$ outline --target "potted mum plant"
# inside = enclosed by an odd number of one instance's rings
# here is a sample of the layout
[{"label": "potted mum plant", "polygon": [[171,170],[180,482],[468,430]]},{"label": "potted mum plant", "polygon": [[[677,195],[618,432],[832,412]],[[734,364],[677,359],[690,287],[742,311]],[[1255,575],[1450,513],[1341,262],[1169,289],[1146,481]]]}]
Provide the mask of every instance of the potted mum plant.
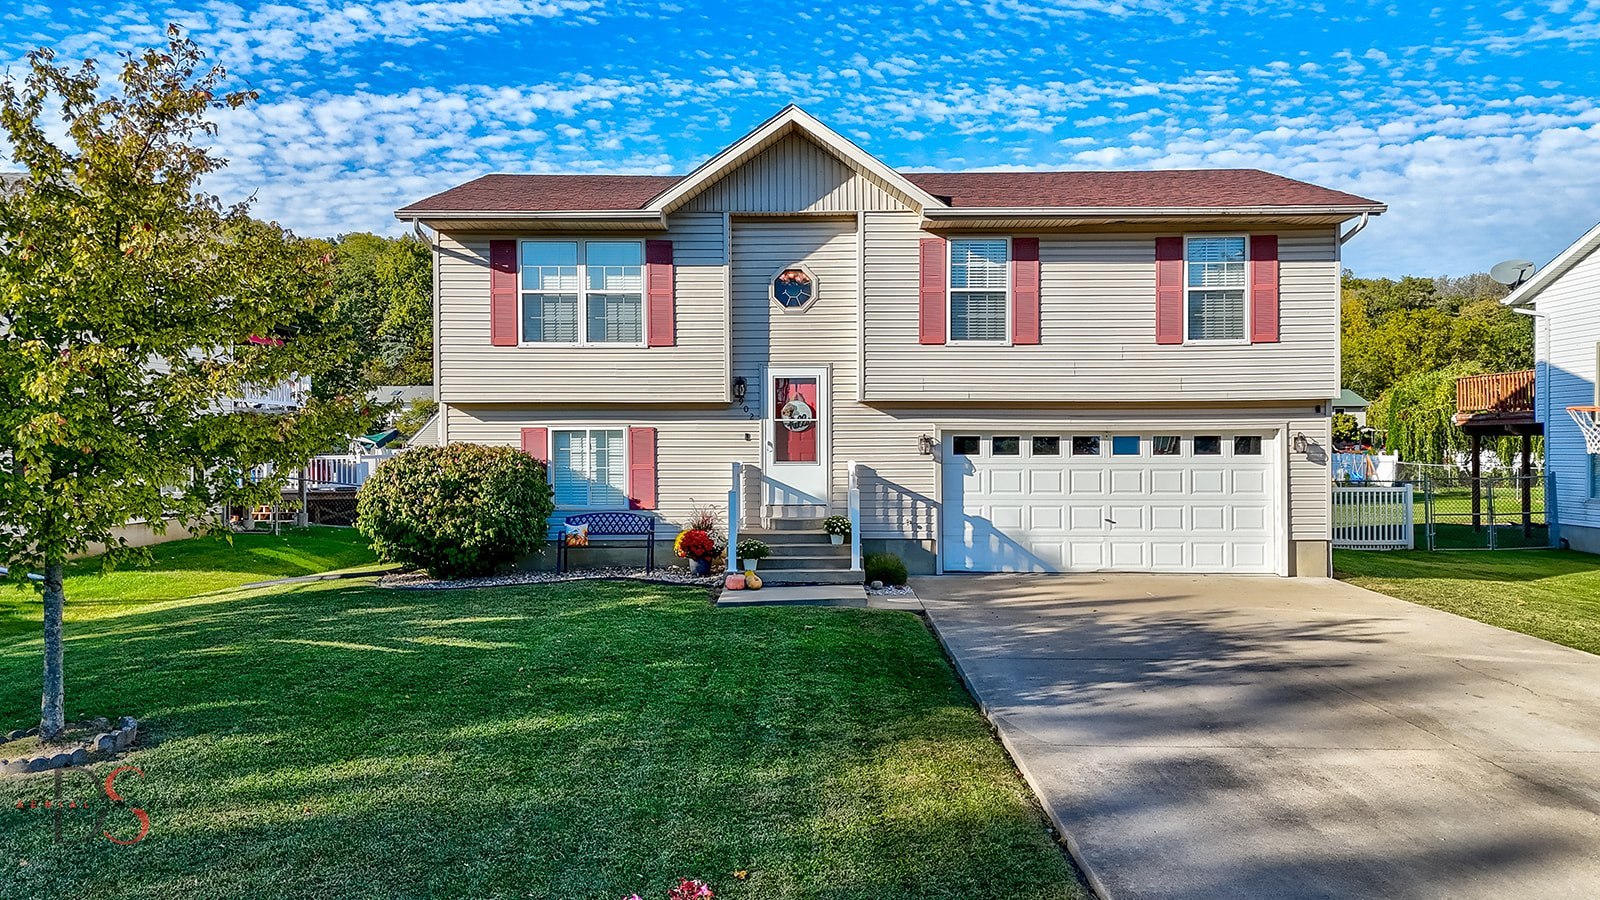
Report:
[{"label": "potted mum plant", "polygon": [[843,544],[845,540],[850,537],[852,528],[848,516],[834,515],[823,519],[823,530],[829,535],[832,544],[837,545]]},{"label": "potted mum plant", "polygon": [[685,529],[675,541],[675,550],[678,556],[689,560],[691,573],[697,576],[709,575],[711,568],[711,562],[718,552],[717,542],[710,532],[700,529]]},{"label": "potted mum plant", "polygon": [[751,571],[756,570],[758,561],[771,555],[770,547],[762,541],[748,538],[737,542],[737,557],[741,562],[743,571]]}]

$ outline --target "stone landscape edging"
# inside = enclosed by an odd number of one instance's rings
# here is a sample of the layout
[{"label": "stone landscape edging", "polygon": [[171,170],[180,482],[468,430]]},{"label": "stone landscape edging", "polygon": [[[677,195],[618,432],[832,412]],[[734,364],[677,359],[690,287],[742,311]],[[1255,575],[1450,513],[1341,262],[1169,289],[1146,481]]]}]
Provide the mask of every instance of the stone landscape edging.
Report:
[{"label": "stone landscape edging", "polygon": [[132,746],[138,735],[139,724],[133,717],[123,717],[113,729],[108,720],[100,719],[94,720],[96,724],[104,722],[107,730],[97,734],[83,745],[69,751],[15,759],[4,758],[6,744],[25,738],[37,736],[39,728],[12,731],[0,738],[0,776],[36,773],[85,764],[107,758]]}]

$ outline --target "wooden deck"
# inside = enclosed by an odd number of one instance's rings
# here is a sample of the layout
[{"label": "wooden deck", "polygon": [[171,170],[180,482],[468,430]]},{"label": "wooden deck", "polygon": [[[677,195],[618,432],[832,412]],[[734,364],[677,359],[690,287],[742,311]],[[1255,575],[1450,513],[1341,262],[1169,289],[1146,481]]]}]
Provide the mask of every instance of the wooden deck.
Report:
[{"label": "wooden deck", "polygon": [[1502,434],[1513,435],[1542,434],[1542,425],[1535,420],[1535,371],[1531,369],[1463,377],[1457,380],[1457,410],[1454,420],[1456,425],[1471,434],[1486,435]]}]

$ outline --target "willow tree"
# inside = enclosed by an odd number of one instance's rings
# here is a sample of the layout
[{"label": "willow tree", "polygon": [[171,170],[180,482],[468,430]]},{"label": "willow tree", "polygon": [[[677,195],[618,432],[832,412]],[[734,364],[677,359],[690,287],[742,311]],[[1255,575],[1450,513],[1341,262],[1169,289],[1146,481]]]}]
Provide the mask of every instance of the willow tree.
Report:
[{"label": "willow tree", "polygon": [[201,180],[226,164],[206,146],[216,131],[212,117],[254,101],[254,92],[223,90],[225,73],[174,27],[164,46],[123,57],[104,85],[95,62],[59,66],[50,50],[34,51],[23,73],[0,84],[0,124],[20,174],[7,178],[0,200],[0,516],[0,551],[15,581],[42,571],[44,650],[40,732],[54,737],[64,726],[63,575],[66,560],[103,543],[108,566],[135,553],[118,535],[123,525],[141,519],[161,530],[170,520],[201,528],[219,525],[225,505],[261,502],[278,494],[281,482],[249,477],[266,463],[285,473],[363,423],[359,398],[312,395],[298,409],[281,414],[235,410],[226,399],[297,377],[348,385],[327,361],[345,359],[349,334],[320,325],[330,277],[326,248],[251,217],[247,203],[229,205],[201,191]]},{"label": "willow tree", "polygon": [[[1484,372],[1485,368],[1476,362],[1464,362],[1441,368],[1414,373],[1401,379],[1380,395],[1368,408],[1368,424],[1382,433],[1385,446],[1406,461],[1424,463],[1453,463],[1460,454],[1470,455],[1471,439],[1453,420],[1457,411],[1456,383],[1459,378]],[[1518,451],[1518,438],[1500,437],[1485,440],[1484,447],[1495,452],[1501,461],[1511,461]],[[1540,445],[1536,440],[1534,450],[1539,451]]]}]

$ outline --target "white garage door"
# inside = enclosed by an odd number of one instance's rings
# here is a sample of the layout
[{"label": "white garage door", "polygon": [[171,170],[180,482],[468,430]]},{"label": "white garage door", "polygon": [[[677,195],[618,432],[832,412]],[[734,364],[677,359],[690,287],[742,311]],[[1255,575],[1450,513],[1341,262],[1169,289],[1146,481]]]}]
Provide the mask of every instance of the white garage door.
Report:
[{"label": "white garage door", "polygon": [[943,449],[943,566],[946,571],[1003,572],[1127,571],[1269,573],[1276,570],[1278,493],[1271,436],[1263,433],[1167,434],[1151,432],[1116,434],[1022,432],[946,434]]}]

